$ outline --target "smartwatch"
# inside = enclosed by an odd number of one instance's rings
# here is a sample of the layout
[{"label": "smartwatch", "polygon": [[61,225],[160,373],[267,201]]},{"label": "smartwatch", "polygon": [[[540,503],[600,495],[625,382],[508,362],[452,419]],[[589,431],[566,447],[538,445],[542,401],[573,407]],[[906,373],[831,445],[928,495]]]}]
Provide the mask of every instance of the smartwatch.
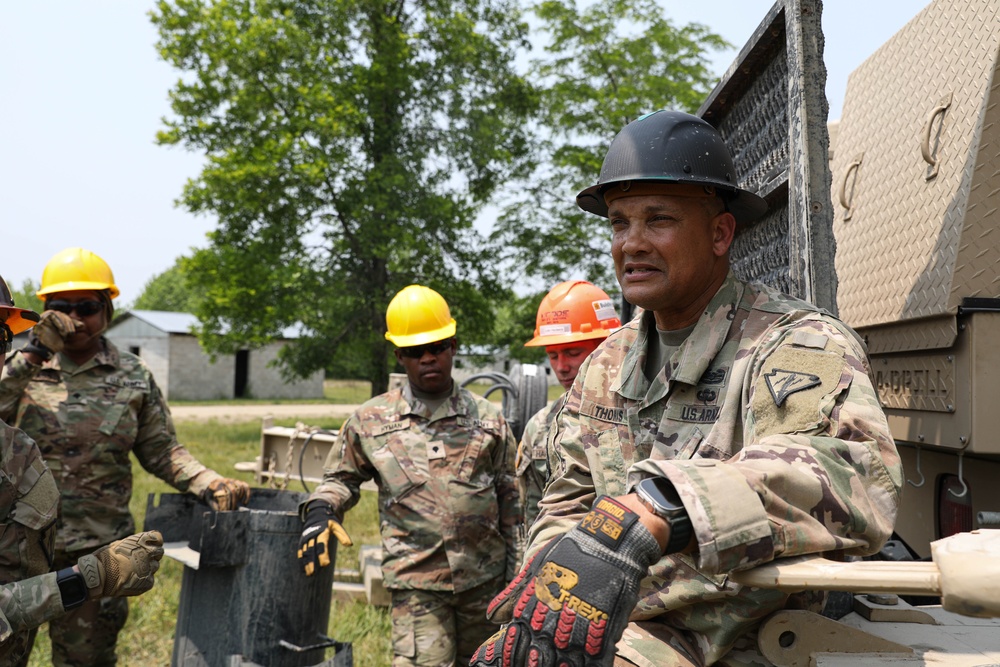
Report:
[{"label": "smartwatch", "polygon": [[89,592],[82,574],[76,571],[71,567],[67,567],[57,572],[57,584],[59,588],[64,610],[68,611],[82,605],[88,598]]},{"label": "smartwatch", "polygon": [[664,550],[664,554],[676,553],[685,548],[690,541],[692,534],[691,522],[687,512],[674,486],[667,478],[662,477],[646,478],[639,482],[634,489],[640,501],[649,510],[667,522],[670,526],[670,533],[669,540]]}]

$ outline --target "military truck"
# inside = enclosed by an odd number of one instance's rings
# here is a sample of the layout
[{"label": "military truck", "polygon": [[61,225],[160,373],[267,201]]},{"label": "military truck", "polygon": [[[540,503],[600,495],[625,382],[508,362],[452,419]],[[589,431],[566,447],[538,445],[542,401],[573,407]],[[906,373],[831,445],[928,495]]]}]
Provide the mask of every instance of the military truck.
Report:
[{"label": "military truck", "polygon": [[[828,609],[827,615],[782,611],[764,620],[758,636],[762,653],[776,665],[830,667],[846,665],[1000,665],[1000,562],[1000,531],[986,529],[1000,523],[1000,441],[990,402],[1000,394],[1000,302],[1000,219],[995,201],[1000,191],[1000,77],[994,82],[1000,44],[1000,0],[934,0],[850,76],[842,119],[828,130],[820,0],[778,0],[698,112],[719,130],[733,153],[740,183],[768,200],[767,216],[738,233],[731,251],[734,270],[742,279],[764,282],[835,312],[863,336],[869,348],[878,391],[899,449],[907,479],[894,538],[875,561],[835,563],[818,558],[784,560],[730,576],[743,585],[852,592],[845,607]],[[940,595],[945,605],[913,606],[906,601],[938,601]],[[944,571],[965,576],[961,584]]]}]

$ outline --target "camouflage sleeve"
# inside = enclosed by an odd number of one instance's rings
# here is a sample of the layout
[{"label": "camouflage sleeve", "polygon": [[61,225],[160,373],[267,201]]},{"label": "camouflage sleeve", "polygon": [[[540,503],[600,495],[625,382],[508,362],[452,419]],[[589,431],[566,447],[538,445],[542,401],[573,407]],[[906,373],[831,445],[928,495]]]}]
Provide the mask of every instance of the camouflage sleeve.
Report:
[{"label": "camouflage sleeve", "polygon": [[64,610],[60,593],[56,581],[56,573],[48,573],[17,582],[0,586],[0,644],[9,639],[14,633],[35,628],[46,622],[63,614]]},{"label": "camouflage sleeve", "polygon": [[512,580],[517,573],[520,561],[521,549],[520,528],[524,522],[515,476],[515,455],[517,444],[507,423],[499,413],[497,416],[500,424],[500,435],[493,454],[493,465],[497,473],[494,482],[499,511],[500,529],[506,545],[506,581]]},{"label": "camouflage sleeve", "polygon": [[744,446],[730,461],[703,459],[659,461],[645,460],[633,469],[666,476],[673,482],[689,512],[699,548],[699,565],[709,573],[748,568],[778,557],[837,550],[862,556],[877,551],[892,532],[902,481],[901,463],[872,383],[865,350],[855,338],[828,319],[814,319],[770,336],[752,355],[743,380]]},{"label": "camouflage sleeve", "polygon": [[589,359],[581,365],[576,380],[566,396],[566,401],[555,417],[552,425],[547,434],[547,448],[552,470],[543,498],[539,503],[539,514],[530,528],[524,556],[525,562],[552,539],[565,533],[574,526],[586,515],[596,498],[596,492],[590,466],[580,435],[579,407],[582,394],[582,382],[591,363]]},{"label": "camouflage sleeve", "polygon": [[535,414],[526,424],[517,451],[515,462],[518,489],[524,518],[524,525],[529,528],[538,514],[538,503],[541,499],[547,479],[547,475],[543,477],[534,462],[533,451],[545,446],[541,441],[547,436],[546,417],[549,410],[548,406]]},{"label": "camouflage sleeve", "polygon": [[7,358],[0,376],[0,420],[13,424],[16,420],[18,406],[28,384],[42,366],[31,364],[20,353],[15,353]]},{"label": "camouflage sleeve", "polygon": [[331,448],[324,466],[324,473],[322,482],[300,506],[300,513],[303,517],[309,503],[315,500],[321,500],[331,505],[340,518],[359,501],[361,483],[372,479],[377,472],[363,450],[359,416],[355,413],[341,427],[335,445]]},{"label": "camouflage sleeve", "polygon": [[133,451],[143,468],[180,491],[190,491],[198,496],[207,486],[210,475],[202,475],[198,480],[193,481],[196,476],[208,470],[205,466],[198,462],[186,448],[177,441],[175,429],[168,406],[151,373],[146,376],[149,386],[149,392],[144,401],[138,419],[138,428]]}]

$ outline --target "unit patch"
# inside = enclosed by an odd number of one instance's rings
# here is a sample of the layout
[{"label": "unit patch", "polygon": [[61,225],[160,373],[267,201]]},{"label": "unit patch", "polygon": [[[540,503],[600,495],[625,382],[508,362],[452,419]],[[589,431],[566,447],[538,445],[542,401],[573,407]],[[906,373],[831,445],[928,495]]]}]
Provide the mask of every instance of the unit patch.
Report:
[{"label": "unit patch", "polygon": [[782,406],[789,395],[819,385],[822,381],[817,375],[775,368],[764,376],[766,382],[776,406]]}]

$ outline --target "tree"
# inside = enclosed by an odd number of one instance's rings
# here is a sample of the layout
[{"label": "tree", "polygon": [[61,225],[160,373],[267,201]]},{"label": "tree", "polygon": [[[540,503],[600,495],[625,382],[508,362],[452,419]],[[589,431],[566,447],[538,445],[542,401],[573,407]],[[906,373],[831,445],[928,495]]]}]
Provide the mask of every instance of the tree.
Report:
[{"label": "tree", "polygon": [[144,286],[142,292],[133,305],[133,309],[169,311],[174,312],[193,313],[198,309],[200,300],[196,291],[192,289],[188,282],[183,266],[184,258],[179,258],[172,267],[148,280]]},{"label": "tree", "polygon": [[547,0],[534,6],[541,32],[548,36],[547,57],[532,61],[531,78],[540,86],[541,110],[538,126],[536,166],[517,186],[518,194],[510,197],[492,238],[505,252],[501,258],[519,275],[538,277],[546,288],[570,277],[587,278],[613,295],[618,291],[609,256],[609,229],[605,221],[577,209],[574,195],[596,182],[607,146],[620,129],[643,113],[667,107],[694,112],[716,81],[709,69],[705,52],[729,46],[723,39],[697,23],[675,27],[655,0],[598,0],[581,11],[572,0]]},{"label": "tree", "polygon": [[498,187],[517,171],[528,150],[527,118],[537,102],[531,87],[513,70],[513,58],[526,43],[526,29],[513,0],[230,0],[161,0],[152,15],[161,56],[185,74],[170,93],[175,118],[167,119],[157,141],[205,152],[207,163],[200,175],[187,184],[179,201],[192,212],[219,217],[208,248],[196,252],[183,266],[191,285],[200,292],[200,338],[209,351],[226,352],[267,342],[286,326],[301,323],[305,335],[281,357],[287,372],[304,375],[348,353],[348,364],[371,380],[374,393],[386,388],[391,349],[384,337],[384,312],[391,296],[414,281],[440,290],[452,307],[463,341],[485,340],[489,336],[495,304],[510,294],[500,282],[472,220]]},{"label": "tree", "polygon": [[29,278],[25,278],[22,282],[20,288],[16,288],[11,285],[7,285],[11,290],[11,295],[16,306],[20,308],[24,308],[32,310],[40,314],[44,309],[44,302],[35,294],[40,288],[40,284]]}]

